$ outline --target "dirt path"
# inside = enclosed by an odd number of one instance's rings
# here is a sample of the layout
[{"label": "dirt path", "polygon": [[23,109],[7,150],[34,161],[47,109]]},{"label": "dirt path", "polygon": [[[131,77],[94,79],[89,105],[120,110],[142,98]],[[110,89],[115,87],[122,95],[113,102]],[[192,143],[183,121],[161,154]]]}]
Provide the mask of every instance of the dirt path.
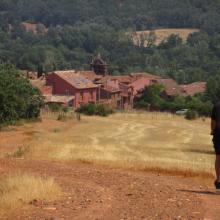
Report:
[{"label": "dirt path", "polygon": [[57,162],[9,159],[2,159],[0,162],[0,175],[2,176],[10,172],[29,172],[39,174],[43,176],[53,176],[62,188],[63,194],[60,199],[52,203],[46,203],[39,201],[34,205],[29,205],[23,210],[17,211],[15,215],[10,215],[0,218],[5,220],[18,219],[28,219],[45,220],[60,219],[75,220],[123,220],[159,219],[163,220],[170,219],[209,219],[218,220],[220,217],[220,196],[214,189],[210,190],[205,183],[198,182],[199,180],[174,176],[170,176],[143,172],[137,172],[103,167],[90,164],[84,164],[69,162]]}]

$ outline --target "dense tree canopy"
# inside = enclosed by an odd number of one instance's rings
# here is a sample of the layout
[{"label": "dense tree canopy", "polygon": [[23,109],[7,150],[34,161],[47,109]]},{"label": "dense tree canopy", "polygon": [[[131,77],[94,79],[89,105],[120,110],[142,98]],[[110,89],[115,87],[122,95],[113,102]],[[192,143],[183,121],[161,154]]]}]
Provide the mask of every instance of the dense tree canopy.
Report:
[{"label": "dense tree canopy", "polygon": [[5,22],[16,23],[26,20],[44,24],[48,27],[50,26],[65,25],[75,25],[83,23],[95,23],[107,25],[117,29],[134,28],[138,30],[161,27],[194,27],[203,29],[212,32],[220,31],[219,14],[220,4],[218,0],[187,0],[183,1],[169,0],[112,0],[105,1],[99,0],[34,0],[1,0],[0,10],[1,14],[0,19]]},{"label": "dense tree canopy", "polygon": [[34,118],[38,117],[40,112],[40,108],[42,104],[42,98],[39,91],[31,86],[31,84],[25,79],[22,76],[13,66],[9,65],[0,65],[0,124],[5,123],[10,123],[17,120],[21,118],[26,119]]}]

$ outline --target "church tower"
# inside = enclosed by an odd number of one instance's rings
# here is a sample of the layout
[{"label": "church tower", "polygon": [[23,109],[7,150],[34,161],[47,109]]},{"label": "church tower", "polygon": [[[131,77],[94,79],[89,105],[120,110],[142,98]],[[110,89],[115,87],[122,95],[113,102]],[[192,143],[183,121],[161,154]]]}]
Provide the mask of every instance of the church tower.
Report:
[{"label": "church tower", "polygon": [[98,56],[94,59],[90,65],[92,70],[98,75],[106,76],[107,74],[107,66],[108,66],[105,61],[102,60],[104,59],[102,59],[100,54],[98,54]]}]

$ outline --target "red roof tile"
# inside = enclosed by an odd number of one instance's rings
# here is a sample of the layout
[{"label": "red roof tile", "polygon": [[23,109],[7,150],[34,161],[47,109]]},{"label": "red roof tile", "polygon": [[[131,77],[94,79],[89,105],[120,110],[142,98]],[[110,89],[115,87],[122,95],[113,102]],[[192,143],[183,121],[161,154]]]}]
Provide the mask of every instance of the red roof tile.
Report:
[{"label": "red roof tile", "polygon": [[141,77],[145,77],[149,79],[158,79],[162,78],[159,76],[144,72],[139,72],[141,73],[130,73],[129,75],[132,77],[136,77],[137,78]]},{"label": "red roof tile", "polygon": [[30,80],[30,82],[32,85],[32,86],[37,88],[41,91],[43,95],[47,95],[52,94],[52,86],[46,86],[46,82],[45,78],[41,77],[43,78],[34,79]]},{"label": "red roof tile", "polygon": [[131,78],[134,78],[128,75],[122,75],[120,76],[112,76],[112,79],[116,79],[121,83],[129,84],[134,80]]},{"label": "red roof tile", "polygon": [[108,92],[113,93],[120,92],[120,89],[118,88],[113,87],[106,85],[107,86],[103,86],[102,89]]},{"label": "red roof tile", "polygon": [[78,89],[92,88],[96,88],[97,86],[90,80],[84,77],[74,70],[70,70],[66,71],[59,71],[51,72],[57,75],[64,80],[73,86]]},{"label": "red roof tile", "polygon": [[164,85],[166,94],[170,96],[177,95],[177,94],[181,94],[181,89],[177,82],[175,80],[171,79],[157,79],[156,81],[161,84]]},{"label": "red roof tile", "polygon": [[104,77],[96,83],[102,84],[101,85],[103,90],[113,93],[118,92],[120,92],[119,83],[119,81],[118,80],[113,78],[110,76],[106,76]]},{"label": "red roof tile", "polygon": [[89,80],[93,81],[93,82],[101,79],[103,77],[99,75],[98,75],[93,71],[76,71],[76,73],[84,77]]},{"label": "red roof tile", "polygon": [[60,95],[46,95],[45,98],[45,103],[59,103],[66,104],[75,99],[75,97],[73,96],[68,96],[62,95],[64,96]]},{"label": "red roof tile", "polygon": [[133,94],[136,95],[140,92],[144,90],[145,88],[151,84],[151,79],[145,77],[145,76],[140,78],[139,78],[130,84],[130,85],[133,89]]}]

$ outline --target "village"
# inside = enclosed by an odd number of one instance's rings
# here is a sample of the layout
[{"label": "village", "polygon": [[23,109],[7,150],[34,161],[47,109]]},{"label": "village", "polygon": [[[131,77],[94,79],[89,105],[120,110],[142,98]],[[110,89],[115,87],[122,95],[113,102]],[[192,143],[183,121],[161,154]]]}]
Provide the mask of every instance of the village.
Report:
[{"label": "village", "polygon": [[49,104],[54,103],[74,108],[75,109],[83,105],[91,103],[97,104],[96,103],[108,105],[115,109],[133,109],[135,103],[147,87],[153,84],[160,84],[164,86],[164,90],[161,95],[166,99],[170,100],[177,95],[185,96],[194,96],[195,94],[204,93],[206,90],[206,82],[201,81],[192,83],[193,84],[180,85],[174,80],[170,78],[163,78],[159,76],[143,72],[139,73],[130,73],[126,75],[121,75],[113,76],[108,73],[107,63],[98,55],[92,62],[90,65],[90,70],[86,71],[69,70],[59,71],[53,71],[46,74],[41,74],[31,71],[26,71],[26,75],[33,86],[39,88],[45,98],[45,104]]}]

